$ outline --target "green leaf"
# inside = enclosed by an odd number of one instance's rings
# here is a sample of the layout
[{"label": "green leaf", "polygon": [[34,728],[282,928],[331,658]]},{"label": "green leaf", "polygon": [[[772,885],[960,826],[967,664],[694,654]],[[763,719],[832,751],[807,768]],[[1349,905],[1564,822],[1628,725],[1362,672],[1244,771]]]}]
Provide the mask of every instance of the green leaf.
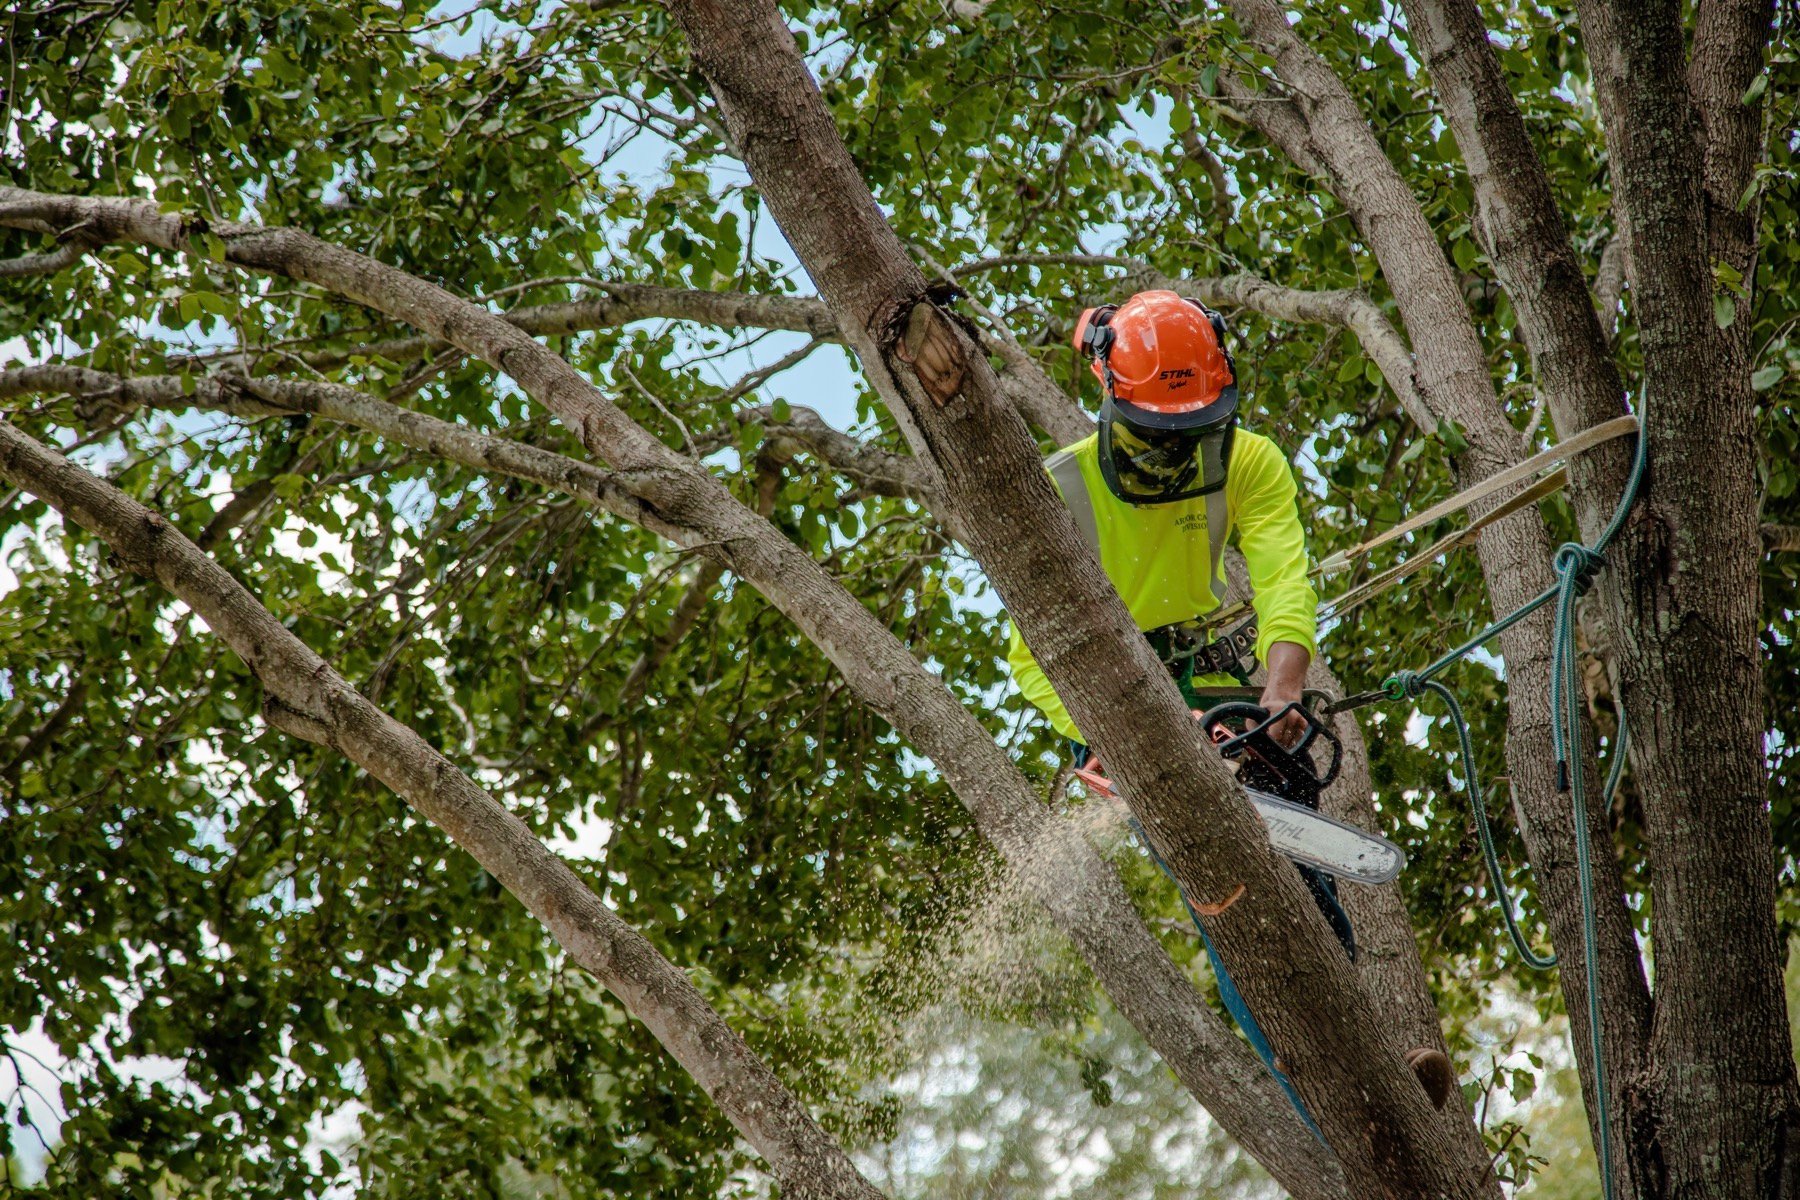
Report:
[{"label": "green leaf", "polygon": [[1470,447],[1464,433],[1456,421],[1448,418],[1441,418],[1436,426],[1435,435],[1452,455],[1460,455]]},{"label": "green leaf", "polygon": [[228,318],[235,317],[237,308],[224,297],[209,291],[199,291],[188,294],[194,298],[202,309],[215,315]]},{"label": "green leaf", "polygon": [[1736,319],[1736,300],[1729,293],[1720,292],[1714,295],[1713,306],[1713,312],[1716,325],[1722,330],[1730,327]]},{"label": "green leaf", "polygon": [[1402,453],[1398,461],[1399,465],[1406,465],[1417,459],[1423,452],[1427,444],[1425,439],[1414,439],[1411,443]]},{"label": "green leaf", "polygon": [[1770,77],[1768,72],[1764,71],[1757,76],[1748,87],[1741,100],[1742,105],[1748,106],[1760,99],[1767,90]]},{"label": "green leaf", "polygon": [[791,420],[792,412],[790,403],[784,398],[778,398],[771,405],[770,418],[774,423],[781,424],[787,423]]},{"label": "green leaf", "polygon": [[1751,385],[1755,391],[1766,391],[1772,388],[1784,378],[1786,374],[1785,368],[1778,364],[1771,364],[1759,369],[1751,375]]}]

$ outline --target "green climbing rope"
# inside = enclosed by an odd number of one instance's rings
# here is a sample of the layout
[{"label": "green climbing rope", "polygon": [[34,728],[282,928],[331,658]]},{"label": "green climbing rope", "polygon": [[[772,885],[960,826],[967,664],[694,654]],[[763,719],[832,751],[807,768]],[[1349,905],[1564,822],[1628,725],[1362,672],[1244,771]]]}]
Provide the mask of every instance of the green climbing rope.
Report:
[{"label": "green climbing rope", "polygon": [[[1614,1199],[1609,1101],[1604,1062],[1594,884],[1584,773],[1581,769],[1580,721],[1582,705],[1575,640],[1575,604],[1605,564],[1604,551],[1623,525],[1637,496],[1646,465],[1647,449],[1641,421],[1630,476],[1611,519],[1592,546],[1570,541],[1559,547],[1552,562],[1556,583],[1418,671],[1398,671],[1383,682],[1382,694],[1385,699],[1419,698],[1428,691],[1443,701],[1458,737],[1465,779],[1489,876],[1513,945],[1528,966],[1541,970],[1557,964],[1556,955],[1538,955],[1528,944],[1515,916],[1494,843],[1466,720],[1454,693],[1436,677],[1474,650],[1546,604],[1555,602],[1551,664],[1551,730],[1559,790],[1570,793],[1582,911],[1583,959],[1586,985],[1590,1050],[1594,1073],[1598,1157],[1605,1200]],[[1622,706],[1603,798],[1608,808],[1618,785],[1630,738]]]}]

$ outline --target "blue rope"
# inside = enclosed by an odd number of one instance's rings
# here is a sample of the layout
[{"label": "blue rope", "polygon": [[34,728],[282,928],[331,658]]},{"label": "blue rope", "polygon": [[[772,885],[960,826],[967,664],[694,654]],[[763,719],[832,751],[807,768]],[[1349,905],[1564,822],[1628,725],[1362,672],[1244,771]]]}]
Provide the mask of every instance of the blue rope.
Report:
[{"label": "blue rope", "polygon": [[1459,742],[1463,776],[1476,822],[1478,838],[1497,901],[1513,945],[1524,962],[1533,969],[1544,970],[1557,964],[1555,953],[1540,955],[1529,945],[1514,913],[1514,904],[1503,873],[1486,808],[1486,799],[1472,748],[1472,740],[1465,716],[1455,695],[1448,687],[1417,672],[1401,671],[1391,677],[1401,685],[1405,697],[1417,698],[1428,692],[1437,696],[1443,701]]},{"label": "blue rope", "polygon": [[[1575,602],[1591,588],[1594,577],[1607,565],[1603,552],[1623,525],[1637,497],[1648,458],[1641,420],[1631,472],[1614,513],[1592,547],[1571,541],[1559,547],[1551,564],[1557,580],[1549,588],[1418,671],[1398,671],[1385,680],[1382,689],[1388,699],[1418,698],[1428,691],[1443,700],[1458,737],[1463,769],[1487,870],[1513,945],[1528,966],[1542,970],[1558,963],[1556,955],[1539,955],[1529,947],[1517,922],[1495,848],[1466,720],[1453,692],[1435,678],[1463,657],[1549,602],[1555,605],[1551,662],[1551,731],[1559,791],[1569,792],[1576,845],[1590,1046],[1594,1075],[1598,1157],[1605,1200],[1614,1198],[1609,1098],[1605,1069],[1599,977],[1597,923],[1584,771],[1580,770],[1582,691],[1579,686]],[[1623,706],[1602,799],[1609,809],[1619,783],[1630,739]]]}]

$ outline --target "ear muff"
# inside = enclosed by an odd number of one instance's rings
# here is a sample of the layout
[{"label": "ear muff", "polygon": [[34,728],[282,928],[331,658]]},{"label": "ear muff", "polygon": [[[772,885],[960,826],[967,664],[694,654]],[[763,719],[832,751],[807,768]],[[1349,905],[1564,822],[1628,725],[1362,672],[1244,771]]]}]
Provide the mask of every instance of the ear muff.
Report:
[{"label": "ear muff", "polygon": [[1237,371],[1234,358],[1227,342],[1227,325],[1221,313],[1210,308],[1199,299],[1192,297],[1182,297],[1201,311],[1208,319],[1214,332],[1219,349],[1225,358],[1235,384],[1237,377]]},{"label": "ear muff", "polygon": [[1078,323],[1074,337],[1075,347],[1089,358],[1097,360],[1105,358],[1110,350],[1114,339],[1114,332],[1110,326],[1111,319],[1118,310],[1118,305],[1108,304],[1084,311]]}]

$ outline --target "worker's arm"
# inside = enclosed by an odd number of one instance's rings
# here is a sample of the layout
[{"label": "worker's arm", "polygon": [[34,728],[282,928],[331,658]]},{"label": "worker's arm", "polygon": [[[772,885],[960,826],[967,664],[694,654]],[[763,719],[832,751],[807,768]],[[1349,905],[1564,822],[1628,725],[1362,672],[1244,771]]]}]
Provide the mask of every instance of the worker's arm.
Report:
[{"label": "worker's arm", "polygon": [[[1247,563],[1258,620],[1257,656],[1266,665],[1268,675],[1260,705],[1272,711],[1303,698],[1306,672],[1316,648],[1317,594],[1308,577],[1304,532],[1296,503],[1297,491],[1290,467],[1274,443],[1263,437],[1243,436],[1234,450],[1231,466],[1232,480],[1237,486],[1234,506],[1240,547]],[[1271,732],[1283,745],[1290,745],[1304,733],[1305,723],[1297,714],[1291,714]]]},{"label": "worker's arm", "polygon": [[1083,741],[1071,717],[1024,641],[1015,623],[1011,623],[1007,658],[1014,682],[1026,699],[1044,712],[1059,733],[1076,741]]}]

